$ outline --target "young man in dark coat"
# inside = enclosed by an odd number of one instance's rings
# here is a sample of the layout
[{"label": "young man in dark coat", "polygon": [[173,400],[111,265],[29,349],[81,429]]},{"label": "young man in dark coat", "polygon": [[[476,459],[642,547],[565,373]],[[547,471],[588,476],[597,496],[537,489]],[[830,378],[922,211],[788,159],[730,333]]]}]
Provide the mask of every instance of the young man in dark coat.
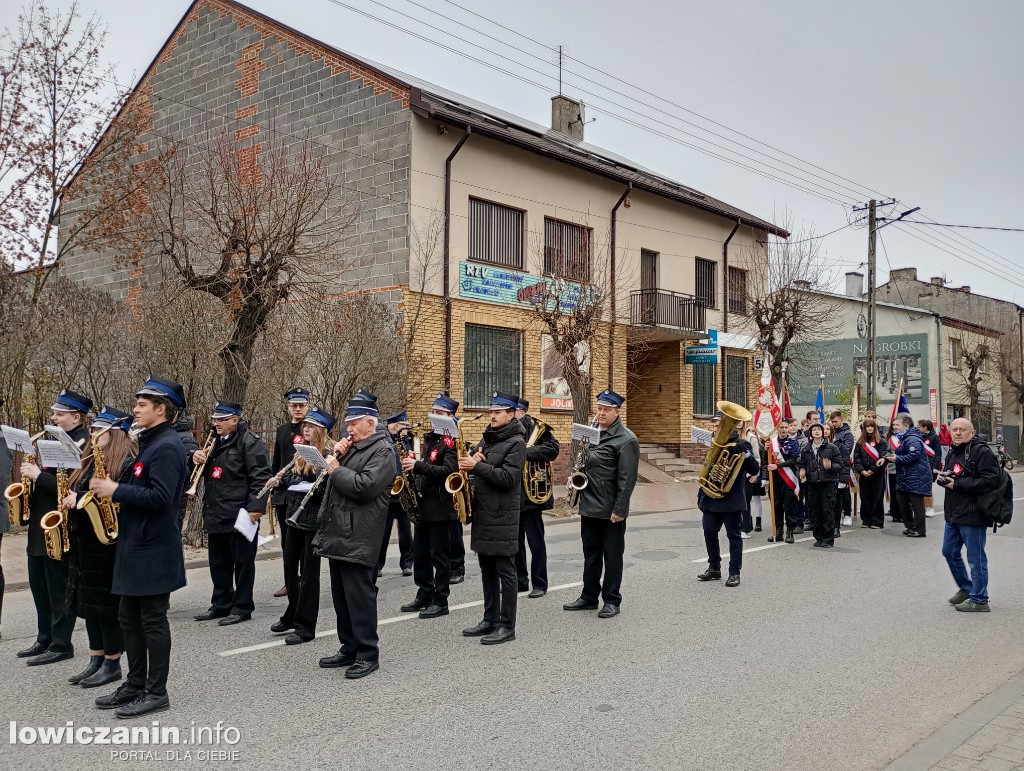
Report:
[{"label": "young man in dark coat", "polygon": [[808,509],[811,513],[813,534],[815,538],[814,547],[833,548],[835,535],[835,498],[837,490],[836,484],[840,473],[846,473],[847,463],[838,447],[824,439],[824,424],[815,421],[810,428],[810,440],[801,453],[799,470],[802,486],[806,491]]},{"label": "young man in dark coat", "polygon": [[[525,491],[525,485],[520,500],[519,550],[515,558],[519,592],[528,591],[532,580],[532,590],[528,593],[530,598],[544,597],[548,586],[546,551],[544,532],[543,512],[552,509],[554,505],[554,479],[548,478],[547,483],[551,493],[545,501],[539,504],[530,500]],[[525,447],[526,463],[549,464],[559,456],[560,444],[551,430],[546,430],[533,445]],[[528,442],[534,428],[534,421],[528,413],[529,401],[520,397],[516,417],[523,425]],[[529,545],[530,557],[529,572],[527,568],[527,541]]]},{"label": "young man in dark coat", "polygon": [[523,465],[525,457],[525,429],[515,417],[519,396],[501,392],[494,392],[489,414],[489,426],[484,432],[479,449],[470,455],[459,457],[459,469],[473,473],[471,548],[477,553],[481,571],[484,600],[484,618],[479,624],[463,630],[464,636],[479,637],[484,645],[501,644],[515,639],[517,582],[514,558],[518,550],[519,515]]},{"label": "young man in dark coat", "polygon": [[187,483],[185,450],[172,427],[178,413],[184,412],[186,404],[181,384],[152,376],[135,396],[134,423],[139,430],[139,455],[118,480],[91,478],[89,488],[96,496],[110,496],[119,506],[119,526],[111,591],[120,597],[118,618],[123,632],[129,671],[127,681],[111,694],[95,700],[100,709],[116,709],[118,718],[134,717],[169,708],[170,702],[166,689],[170,661],[171,635],[167,615],[170,593],[186,585],[183,549],[177,519],[180,498]]},{"label": "young man in dark coat", "polygon": [[933,478],[931,466],[921,435],[909,413],[899,413],[893,423],[896,439],[895,446],[886,457],[896,467],[895,491],[906,528],[903,535],[914,538],[926,537],[924,497],[931,495]]},{"label": "young man in dark coat", "polygon": [[220,627],[250,620],[254,607],[253,592],[258,533],[250,540],[235,528],[240,509],[244,509],[252,522],[258,523],[265,510],[266,498],[257,496],[271,476],[267,446],[241,419],[241,405],[223,400],[218,402],[211,419],[217,438],[208,458],[201,449],[193,454],[193,463],[198,466],[205,464],[203,476],[205,486],[203,504],[204,527],[208,534],[208,556],[213,588],[210,609],[194,617],[198,622],[218,618]]},{"label": "young man in dark coat", "polygon": [[855,438],[848,423],[844,419],[841,411],[837,410],[830,413],[830,420],[834,435],[833,443],[837,446],[846,462],[847,469],[844,474],[841,470],[837,479],[837,495],[835,511],[835,526],[837,530],[842,526],[848,526],[852,525],[852,493],[850,485],[851,479],[849,470],[852,466],[851,460],[854,450]]},{"label": "young man in dark coat", "polygon": [[360,398],[349,401],[345,419],[349,436],[335,444],[335,456],[328,458],[328,490],[319,513],[317,532],[313,542],[314,553],[329,560],[332,596],[337,617],[338,634],[341,646],[337,654],[319,659],[319,666],[325,668],[347,667],[345,678],[354,679],[363,677],[379,669],[379,650],[375,573],[395,471],[394,449],[385,432],[377,431],[379,413],[374,400]]},{"label": "young man in dark coat", "polygon": [[[274,447],[271,465],[271,476],[275,475],[288,466],[295,454],[294,446],[302,441],[302,423],[310,408],[310,394],[307,389],[296,387],[284,393],[290,420],[276,428]],[[287,509],[288,492],[277,487],[271,495],[271,501],[279,523],[282,552],[285,548],[289,527],[287,520],[291,513]],[[287,596],[287,587],[283,586],[274,593],[275,597]]]},{"label": "young man in dark coat", "polygon": [[[637,480],[639,459],[639,445],[636,435],[621,422],[620,411],[625,398],[607,388],[599,394],[596,401],[596,419],[600,432],[599,445],[589,447],[585,471],[590,483],[580,493],[581,536],[585,561],[582,592],[577,600],[563,605],[563,609],[570,611],[596,609],[599,595],[605,600],[598,617],[609,618],[619,614],[625,542],[624,538],[631,497]],[[605,573],[602,587],[602,567]]]},{"label": "young man in dark coat", "polygon": [[[32,666],[49,664],[72,658],[74,654],[71,638],[76,619],[72,603],[68,601],[69,560],[48,558],[41,521],[46,513],[58,509],[57,490],[57,469],[42,469],[33,463],[22,462],[19,476],[28,477],[32,482],[27,544],[29,584],[37,614],[37,639],[32,646],[17,653],[18,657],[31,657],[27,663]],[[64,430],[83,449],[88,439],[88,431],[83,422],[94,404],[88,397],[65,389],[61,391],[51,408],[50,423]]]}]

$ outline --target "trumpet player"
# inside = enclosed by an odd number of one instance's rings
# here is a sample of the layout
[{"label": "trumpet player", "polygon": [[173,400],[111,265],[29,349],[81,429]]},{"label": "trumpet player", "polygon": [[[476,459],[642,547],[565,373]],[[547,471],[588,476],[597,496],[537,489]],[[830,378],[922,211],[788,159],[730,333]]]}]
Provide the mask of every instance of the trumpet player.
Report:
[{"label": "trumpet player", "polygon": [[614,617],[620,612],[625,530],[633,490],[637,480],[639,460],[639,445],[636,435],[621,422],[620,412],[625,398],[610,389],[606,389],[598,395],[596,402],[596,422],[601,431],[598,445],[590,448],[585,469],[589,484],[580,492],[579,503],[584,561],[583,587],[580,598],[562,607],[570,611],[597,609],[599,595],[605,603],[597,615],[602,618]]},{"label": "trumpet player", "polygon": [[[72,545],[69,555],[70,582],[78,617],[84,619],[90,650],[89,662],[83,671],[69,678],[68,682],[86,688],[101,686],[122,679],[121,656],[124,650],[124,637],[118,621],[119,597],[112,592],[116,542],[105,542],[100,540],[89,517],[84,510],[78,508],[78,502],[89,490],[89,483],[95,474],[94,452],[83,452],[82,466],[71,475],[69,481],[71,491],[61,503],[61,507],[69,518],[69,533]],[[128,433],[133,418],[127,413],[105,405],[90,424],[91,438],[102,453],[105,473],[115,481],[134,464],[138,448]]]},{"label": "trumpet player", "polygon": [[[524,491],[520,497],[519,545],[516,560],[518,591],[529,591],[529,598],[540,598],[546,594],[548,583],[544,534],[543,512],[554,507],[554,492],[544,501],[539,503],[532,501]],[[528,444],[525,449],[527,463],[549,464],[559,456],[560,444],[551,431],[546,429],[533,445]],[[520,396],[515,416],[523,426],[528,438],[534,430],[534,420],[528,415],[529,401]],[[529,545],[530,561],[528,572],[526,559],[527,541]],[[553,492],[553,481],[549,477],[548,483]]]},{"label": "trumpet player", "polygon": [[[413,536],[409,516],[402,505],[400,495],[393,494],[390,499],[388,517],[377,563],[377,577],[382,576],[394,523],[398,524],[399,563],[403,576],[411,576],[413,572]],[[404,410],[388,417],[386,421],[390,439],[395,447],[396,457],[396,474],[402,474],[401,460],[412,448],[412,441],[408,432],[413,427]],[[400,444],[402,449],[400,455],[398,448]]]},{"label": "trumpet player", "polygon": [[[271,474],[276,475],[288,466],[294,456],[294,445],[303,442],[304,419],[310,410],[310,393],[306,388],[297,387],[289,390],[284,395],[290,420],[277,427],[271,467]],[[271,495],[271,501],[278,520],[282,552],[286,551],[289,532],[287,502],[289,497],[286,490],[278,486]],[[285,568],[285,585],[274,593],[274,597],[282,597],[287,595],[287,568]]]},{"label": "trumpet player", "polygon": [[[31,666],[48,664],[72,658],[74,654],[71,638],[76,618],[67,598],[68,574],[68,559],[55,560],[48,557],[41,520],[46,513],[58,509],[56,469],[42,469],[33,463],[22,462],[20,472],[21,476],[30,478],[33,485],[30,500],[30,519],[28,527],[28,578],[37,616],[37,638],[32,646],[17,653],[17,657],[31,657],[27,663]],[[86,396],[66,389],[61,391],[51,407],[50,423],[63,429],[83,447],[88,436],[85,420],[94,403]]]},{"label": "trumpet player", "polygon": [[254,607],[253,592],[258,534],[251,540],[234,528],[240,511],[244,509],[251,521],[257,524],[265,511],[266,497],[258,495],[271,474],[266,443],[251,431],[243,420],[241,404],[220,400],[210,417],[217,437],[209,454],[200,449],[193,454],[193,464],[203,467],[204,492],[203,505],[204,526],[208,535],[208,556],[213,588],[210,609],[194,617],[198,621],[217,619],[220,626],[228,626],[250,620]]}]

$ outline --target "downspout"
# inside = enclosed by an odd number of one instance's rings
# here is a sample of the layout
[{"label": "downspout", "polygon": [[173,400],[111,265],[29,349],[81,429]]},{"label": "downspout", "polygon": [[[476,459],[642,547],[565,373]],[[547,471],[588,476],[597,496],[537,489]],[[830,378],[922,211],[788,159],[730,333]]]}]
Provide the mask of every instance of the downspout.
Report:
[{"label": "downspout", "polygon": [[610,221],[610,314],[611,322],[609,332],[608,377],[607,388],[613,388],[613,377],[615,342],[615,331],[617,315],[616,264],[617,214],[618,209],[625,201],[632,189],[632,182],[628,182],[627,187],[611,210]]},{"label": "downspout", "polygon": [[728,306],[729,296],[728,273],[728,246],[741,224],[738,219],[737,222],[723,244],[723,255],[722,259],[723,265],[723,327],[722,331],[728,332]]},{"label": "downspout", "polygon": [[444,376],[444,392],[450,395],[451,389],[452,329],[452,306],[450,290],[450,240],[451,218],[451,168],[452,162],[470,136],[471,132],[471,127],[467,125],[465,134],[447,157],[445,163],[444,196],[443,266],[443,292],[445,315],[445,353]]},{"label": "downspout", "polygon": [[937,415],[939,424],[945,422],[945,407],[943,399],[944,389],[944,384],[943,373],[945,366],[942,352],[943,348],[942,346],[943,328],[940,314],[934,313],[937,331],[938,382],[937,405]]}]

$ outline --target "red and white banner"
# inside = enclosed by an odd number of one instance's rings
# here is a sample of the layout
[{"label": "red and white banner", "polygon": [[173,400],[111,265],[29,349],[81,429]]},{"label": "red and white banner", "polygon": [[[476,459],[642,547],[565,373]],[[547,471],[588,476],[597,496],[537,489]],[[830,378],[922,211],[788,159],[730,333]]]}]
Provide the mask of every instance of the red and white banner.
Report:
[{"label": "red and white banner", "polygon": [[[799,497],[800,492],[799,479],[795,471],[789,467],[780,467],[778,471],[786,485]],[[770,441],[771,453],[776,463],[784,458],[779,443],[778,436],[773,436]]]},{"label": "red and white banner", "polygon": [[758,392],[757,408],[754,414],[753,423],[755,431],[763,441],[775,432],[782,418],[782,412],[776,394],[773,380],[768,362],[768,356],[765,356]]}]

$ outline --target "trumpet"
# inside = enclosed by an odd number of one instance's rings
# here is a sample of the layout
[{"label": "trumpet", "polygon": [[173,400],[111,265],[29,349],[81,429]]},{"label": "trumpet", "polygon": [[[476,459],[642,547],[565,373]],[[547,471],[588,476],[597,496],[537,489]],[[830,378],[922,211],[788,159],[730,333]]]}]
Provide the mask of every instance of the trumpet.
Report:
[{"label": "trumpet", "polygon": [[[26,476],[22,476],[20,482],[13,483],[7,486],[4,492],[4,497],[8,501],[9,513],[10,526],[27,525],[30,518],[29,500],[32,488],[32,480]],[[46,433],[45,429],[29,439],[31,445]],[[34,464],[36,459],[34,454],[25,454],[25,462]]]},{"label": "trumpet", "polygon": [[203,463],[195,468],[190,479],[190,486],[186,491],[186,495],[194,497],[197,493],[199,484],[202,478],[207,463],[209,459],[209,455],[213,448],[216,438],[216,432],[212,427],[207,436],[207,438],[202,449],[207,458]]},{"label": "trumpet", "polygon": [[[589,485],[589,478],[585,472],[586,466],[589,459],[590,447],[589,443],[581,441],[575,457],[570,467],[570,473],[567,479],[567,486],[568,490],[567,501],[569,507],[574,508],[578,507],[580,494]],[[597,427],[598,423],[595,417],[590,427]]]}]

